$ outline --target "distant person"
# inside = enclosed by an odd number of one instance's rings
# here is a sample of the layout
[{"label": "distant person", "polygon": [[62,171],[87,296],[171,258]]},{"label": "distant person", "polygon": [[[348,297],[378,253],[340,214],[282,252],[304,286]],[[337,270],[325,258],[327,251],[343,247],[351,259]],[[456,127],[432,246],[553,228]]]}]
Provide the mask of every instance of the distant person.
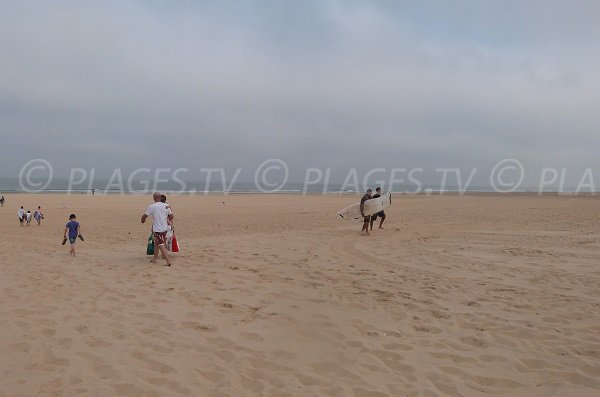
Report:
[{"label": "distant person", "polygon": [[2,196],[0,198],[0,207],[3,207],[5,202],[5,198],[6,197]]},{"label": "distant person", "polygon": [[41,226],[41,220],[44,219],[43,212],[42,214],[41,206],[38,206],[36,211],[34,212],[33,216],[36,221],[39,227],[40,224]]},{"label": "distant person", "polygon": [[[375,221],[379,216],[381,219],[379,226],[379,230],[384,228],[382,226],[385,220],[386,216],[386,215],[383,209],[375,214],[374,213],[371,217],[370,224],[370,228],[372,232],[374,220]],[[376,192],[373,196],[374,199],[377,198],[381,197],[381,189],[379,186],[377,189],[376,187]]]},{"label": "distant person", "polygon": [[148,206],[141,218],[141,223],[145,223],[148,217],[152,217],[153,222],[152,229],[154,244],[154,256],[151,262],[156,264],[158,257],[158,253],[160,252],[166,261],[166,266],[171,266],[171,264],[166,247],[166,237],[169,226],[168,217],[169,219],[169,209],[166,203],[161,202],[161,194],[156,191],[153,195],[154,204]]},{"label": "distant person", "polygon": [[29,226],[31,222],[32,217],[32,213],[28,210],[25,216],[26,216],[26,226]]},{"label": "distant person", "polygon": [[372,197],[372,190],[368,189],[361,199],[360,204],[360,211],[364,221],[361,233],[364,233],[365,235],[369,235],[369,225],[371,217],[367,215],[365,215],[364,210],[364,205],[366,201],[371,199]]},{"label": "distant person", "polygon": [[20,224],[20,226],[23,226],[23,224],[25,217],[25,212],[23,208],[23,206],[22,205],[18,211],[18,216]]},{"label": "distant person", "polygon": [[95,188],[92,188],[91,193],[92,191],[92,196],[96,195],[95,194]]},{"label": "distant person", "polygon": [[75,249],[75,244],[78,237],[83,241],[85,241],[81,233],[81,229],[80,224],[76,219],[76,215],[72,213],[69,217],[69,222],[65,225],[64,236],[62,244],[65,245],[68,235],[68,240],[70,244],[70,255],[74,257],[76,256]]}]

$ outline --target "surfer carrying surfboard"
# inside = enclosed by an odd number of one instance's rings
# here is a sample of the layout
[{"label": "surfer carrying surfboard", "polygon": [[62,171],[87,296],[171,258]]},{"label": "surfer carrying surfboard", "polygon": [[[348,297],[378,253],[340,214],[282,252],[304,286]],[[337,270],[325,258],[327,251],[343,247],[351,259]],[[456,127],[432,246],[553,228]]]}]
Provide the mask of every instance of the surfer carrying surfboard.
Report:
[{"label": "surfer carrying surfboard", "polygon": [[[383,229],[383,227],[382,226],[384,222],[386,217],[385,212],[382,210],[372,215],[370,221],[370,228],[372,232],[374,220],[375,221],[379,216],[381,219],[379,229]],[[373,199],[381,197],[381,188],[377,186],[375,195],[373,195]]]},{"label": "surfer carrying surfboard", "polygon": [[361,199],[360,204],[360,212],[363,217],[364,223],[363,221],[363,226],[361,232],[365,234],[365,235],[369,235],[369,226],[371,218],[371,216],[367,215],[365,215],[364,211],[364,207],[365,201],[370,200],[372,197],[372,190],[368,189]]}]

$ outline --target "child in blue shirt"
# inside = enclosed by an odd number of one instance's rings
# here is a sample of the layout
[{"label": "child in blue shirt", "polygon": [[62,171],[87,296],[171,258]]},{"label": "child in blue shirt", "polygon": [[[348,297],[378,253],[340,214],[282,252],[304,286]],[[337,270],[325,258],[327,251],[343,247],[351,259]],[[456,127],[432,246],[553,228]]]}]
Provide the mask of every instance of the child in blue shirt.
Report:
[{"label": "child in blue shirt", "polygon": [[68,239],[70,243],[70,255],[75,256],[75,243],[78,236],[83,242],[84,240],[82,234],[81,236],[80,225],[76,220],[76,214],[71,214],[69,218],[69,222],[65,225],[64,238],[62,244],[64,245],[67,240],[67,232],[68,234]]}]

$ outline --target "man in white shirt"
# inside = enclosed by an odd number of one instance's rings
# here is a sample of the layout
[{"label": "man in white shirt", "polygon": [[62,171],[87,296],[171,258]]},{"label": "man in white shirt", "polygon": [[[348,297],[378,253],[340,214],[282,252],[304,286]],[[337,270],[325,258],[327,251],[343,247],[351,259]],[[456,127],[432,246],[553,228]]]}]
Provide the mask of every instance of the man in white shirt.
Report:
[{"label": "man in white shirt", "polygon": [[161,195],[158,191],[153,194],[154,203],[147,208],[140,221],[144,224],[148,217],[152,217],[153,223],[152,229],[155,249],[154,250],[154,256],[151,262],[156,263],[157,261],[159,251],[161,252],[163,257],[166,261],[166,266],[171,266],[171,264],[165,244],[166,244],[166,237],[168,226],[169,209],[167,204],[161,202]]}]

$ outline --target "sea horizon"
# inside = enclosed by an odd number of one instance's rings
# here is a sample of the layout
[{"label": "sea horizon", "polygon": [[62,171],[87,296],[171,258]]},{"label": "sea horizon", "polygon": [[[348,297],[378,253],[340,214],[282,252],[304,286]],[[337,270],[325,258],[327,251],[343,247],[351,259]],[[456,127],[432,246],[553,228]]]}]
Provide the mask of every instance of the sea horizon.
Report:
[{"label": "sea horizon", "polygon": [[[220,182],[207,184],[206,181],[184,181],[183,185],[178,182],[167,182],[155,183],[151,181],[133,181],[129,184],[124,186],[111,185],[110,181],[99,179],[94,186],[83,186],[79,185],[69,186],[68,179],[54,179],[48,186],[34,190],[21,186],[18,178],[0,178],[0,194],[93,194],[120,194],[131,195],[148,194],[154,191],[159,191],[169,194],[194,195],[219,194],[320,194],[324,195],[339,194],[361,194],[368,188],[374,189],[380,185],[375,183],[367,187],[351,185],[342,183],[319,183],[306,185],[302,182],[289,182],[277,189],[267,190],[258,186],[253,182],[243,181],[237,181],[224,189]],[[587,194],[594,193],[585,191],[577,192],[577,188],[573,187],[553,188],[545,188],[541,191],[536,187],[522,187],[511,192],[499,192],[491,186],[475,185],[463,187],[452,185],[442,187],[434,184],[408,185],[400,184],[391,188],[390,192],[398,194],[485,193],[530,193],[571,194],[576,193]],[[382,187],[384,191],[388,191],[383,184]]]}]

